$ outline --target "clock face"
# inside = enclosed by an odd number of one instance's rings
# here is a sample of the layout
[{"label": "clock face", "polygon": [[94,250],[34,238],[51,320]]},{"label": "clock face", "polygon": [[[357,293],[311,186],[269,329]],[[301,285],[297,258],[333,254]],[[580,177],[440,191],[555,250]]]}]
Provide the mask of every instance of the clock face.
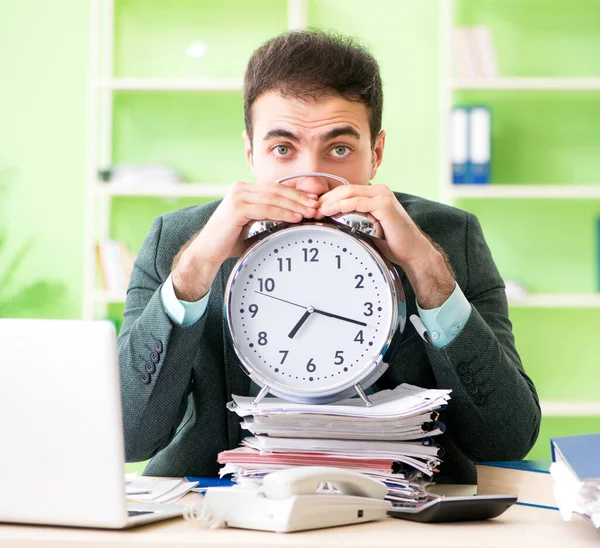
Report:
[{"label": "clock face", "polygon": [[257,244],[239,261],[230,279],[227,292],[227,320],[238,356],[261,385],[268,385],[276,395],[303,395],[333,394],[356,384],[378,365],[396,327],[397,309],[396,295],[385,263],[366,244],[334,226],[305,224],[293,226],[271,234]]}]

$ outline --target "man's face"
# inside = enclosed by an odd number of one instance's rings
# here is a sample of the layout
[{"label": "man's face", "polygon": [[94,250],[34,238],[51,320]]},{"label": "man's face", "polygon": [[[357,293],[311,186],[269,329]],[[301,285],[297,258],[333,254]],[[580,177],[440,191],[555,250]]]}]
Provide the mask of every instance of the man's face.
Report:
[{"label": "man's face", "polygon": [[[372,147],[367,108],[363,103],[350,101],[336,94],[306,101],[282,96],[279,92],[269,91],[260,96],[252,106],[253,132],[252,146],[248,137],[244,132],[246,155],[257,183],[272,182],[287,175],[302,172],[323,172],[341,176],[353,184],[367,184],[374,177],[382,159],[385,137],[383,130],[377,137],[376,142]],[[320,195],[341,184],[330,179],[314,177],[301,177],[281,183],[309,193]]]}]

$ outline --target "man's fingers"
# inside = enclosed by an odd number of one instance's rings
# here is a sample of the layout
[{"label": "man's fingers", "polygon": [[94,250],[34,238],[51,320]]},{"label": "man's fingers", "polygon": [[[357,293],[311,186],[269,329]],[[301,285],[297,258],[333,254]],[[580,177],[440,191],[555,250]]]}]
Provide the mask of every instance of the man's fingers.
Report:
[{"label": "man's fingers", "polygon": [[316,194],[309,194],[281,184],[271,183],[260,184],[246,183],[235,183],[232,188],[232,192],[236,195],[247,197],[249,196],[262,197],[257,199],[264,201],[271,201],[280,197],[297,202],[305,206],[316,206]]},{"label": "man's fingers", "polygon": [[380,210],[382,214],[387,204],[393,204],[396,200],[393,194],[387,188],[380,185],[371,186],[361,185],[353,185],[349,187],[339,187],[320,197],[317,213],[317,217],[322,215],[329,216],[339,213],[346,213],[354,211],[366,213],[371,213],[377,216],[376,212]]},{"label": "man's fingers", "polygon": [[302,220],[303,216],[301,212],[294,211],[289,209],[267,204],[246,204],[244,208],[239,213],[241,217],[250,220],[262,220],[267,219],[275,221],[298,222]]},{"label": "man's fingers", "polygon": [[326,216],[331,216],[340,213],[358,212],[365,213],[373,213],[376,198],[371,198],[359,196],[339,200],[328,204],[325,204],[319,208],[319,212]]},{"label": "man's fingers", "polygon": [[381,193],[383,188],[388,188],[381,185],[343,185],[335,188],[324,194],[319,197],[319,204],[346,198],[353,196],[364,196],[368,197],[375,196]]},{"label": "man's fingers", "polygon": [[318,203],[313,199],[303,198],[301,202],[295,199],[275,192],[261,193],[254,193],[250,192],[244,194],[240,197],[245,203],[257,206],[267,205],[296,212],[309,217],[315,214]]},{"label": "man's fingers", "polygon": [[[287,210],[298,213],[303,217],[311,218],[315,215],[318,204],[315,196],[290,188],[275,184],[262,184],[236,183],[229,197],[235,215],[242,221],[246,222],[251,219],[257,219],[271,218],[260,216],[261,206],[265,205]],[[256,207],[249,213],[253,216],[246,219],[248,210],[245,206],[249,204]],[[240,215],[242,211],[246,212],[240,219]]]}]

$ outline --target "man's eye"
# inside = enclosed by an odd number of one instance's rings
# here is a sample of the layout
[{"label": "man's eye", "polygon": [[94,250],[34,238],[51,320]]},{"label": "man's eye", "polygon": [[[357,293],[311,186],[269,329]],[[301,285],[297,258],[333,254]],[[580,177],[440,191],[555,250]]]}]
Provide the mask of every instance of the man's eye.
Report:
[{"label": "man's eye", "polygon": [[277,150],[277,155],[281,156],[285,156],[288,155],[289,151],[290,150],[288,146],[282,145],[280,145],[275,148],[276,152]]},{"label": "man's eye", "polygon": [[349,147],[348,147],[344,145],[335,146],[332,150],[334,156],[341,157],[346,156],[349,152]]}]

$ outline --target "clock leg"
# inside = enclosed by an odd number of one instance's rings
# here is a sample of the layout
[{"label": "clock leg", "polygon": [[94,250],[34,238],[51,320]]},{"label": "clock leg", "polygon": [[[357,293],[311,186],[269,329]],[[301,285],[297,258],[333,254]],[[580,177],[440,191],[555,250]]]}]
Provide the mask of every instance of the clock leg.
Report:
[{"label": "clock leg", "polygon": [[252,402],[251,406],[252,405],[255,406],[266,396],[270,389],[269,385],[265,385],[260,391]]},{"label": "clock leg", "polygon": [[364,390],[360,384],[355,384],[354,387],[356,391],[367,407],[370,407],[372,404],[368,398]]}]

